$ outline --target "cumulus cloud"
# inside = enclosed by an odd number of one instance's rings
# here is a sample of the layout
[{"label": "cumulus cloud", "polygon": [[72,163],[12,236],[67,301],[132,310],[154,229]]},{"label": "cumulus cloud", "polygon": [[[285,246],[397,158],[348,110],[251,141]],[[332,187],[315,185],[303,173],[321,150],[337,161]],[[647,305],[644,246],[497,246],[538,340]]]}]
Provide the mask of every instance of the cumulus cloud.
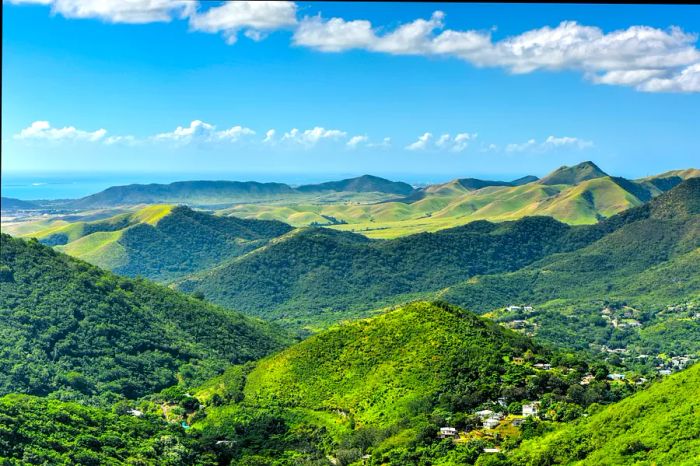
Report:
[{"label": "cumulus cloud", "polygon": [[178,143],[185,144],[195,141],[207,142],[224,141],[236,142],[245,136],[255,135],[256,133],[252,129],[238,125],[225,130],[217,131],[214,125],[198,120],[193,120],[187,127],[179,126],[174,131],[156,134],[152,139],[159,141],[170,141]]},{"label": "cumulus cloud", "polygon": [[433,136],[431,132],[426,132],[415,141],[407,146],[406,145],[406,149],[412,151],[423,150],[427,148]]},{"label": "cumulus cloud", "polygon": [[288,132],[284,133],[282,140],[307,146],[314,146],[322,140],[335,140],[344,138],[347,136],[347,132],[336,129],[327,129],[317,126],[312,129],[308,129],[304,131],[294,128]]},{"label": "cumulus cloud", "polygon": [[421,150],[425,150],[431,148],[442,150],[449,150],[453,152],[463,152],[468,146],[470,141],[477,138],[477,133],[459,133],[452,137],[448,132],[441,135],[435,140],[434,144],[431,144],[433,137],[432,133],[427,132],[422,135],[414,142],[405,147],[406,149],[414,151]]},{"label": "cumulus cloud", "polygon": [[360,144],[365,144],[368,142],[369,138],[365,135],[356,135],[349,139],[349,140],[346,144],[346,146],[353,149],[357,148]]},{"label": "cumulus cloud", "polygon": [[287,1],[236,1],[224,3],[220,6],[212,7],[201,13],[195,13],[190,16],[190,26],[192,30],[213,33],[222,33],[228,44],[236,43],[239,31],[244,30],[247,37],[257,41],[264,38],[265,32],[296,25],[296,3]]},{"label": "cumulus cloud", "polygon": [[28,127],[21,130],[15,137],[18,139],[33,139],[58,141],[63,140],[76,140],[94,142],[101,140],[108,132],[104,129],[99,129],[93,132],[78,129],[73,126],[58,128],[53,128],[48,121],[35,121]]},{"label": "cumulus cloud", "polygon": [[506,152],[545,151],[561,148],[570,148],[582,150],[588,148],[593,147],[593,142],[574,137],[563,136],[565,137],[548,136],[543,142],[539,142],[535,139],[531,139],[523,143],[511,143],[506,146]]},{"label": "cumulus cloud", "polygon": [[265,138],[263,139],[263,143],[273,143],[276,134],[276,130],[274,129],[269,129],[265,134]]},{"label": "cumulus cloud", "polygon": [[480,67],[502,67],[515,74],[530,73],[539,70],[575,70],[583,73],[586,78],[595,83],[631,86],[647,92],[700,92],[700,52],[695,46],[697,35],[687,33],[676,27],[665,30],[644,26],[635,26],[606,33],[597,27],[582,25],[574,21],[564,21],[557,26],[535,29],[494,42],[489,31],[444,29],[444,14],[438,11],[428,20],[419,19],[399,26],[392,31],[384,32],[365,20],[346,21],[341,18],[324,19],[320,16],[303,18],[294,35],[294,43],[326,52],[338,52],[351,49],[364,49],[369,51],[408,55],[450,56],[464,60]]},{"label": "cumulus cloud", "polygon": [[33,4],[50,5],[52,13],[61,15],[71,19],[97,19],[112,23],[121,23],[140,24],[156,22],[168,22],[175,18],[187,17],[193,10],[194,2],[175,0],[11,0],[11,3],[22,4]]}]

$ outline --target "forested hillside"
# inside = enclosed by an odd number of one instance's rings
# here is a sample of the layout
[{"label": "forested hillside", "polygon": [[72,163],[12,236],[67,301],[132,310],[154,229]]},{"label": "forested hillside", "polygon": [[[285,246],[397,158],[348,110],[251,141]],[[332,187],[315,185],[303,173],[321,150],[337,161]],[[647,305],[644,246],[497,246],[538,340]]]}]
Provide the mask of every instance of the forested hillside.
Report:
[{"label": "forested hillside", "polygon": [[[580,231],[581,235],[607,233],[600,239],[583,248],[547,257],[516,272],[475,277],[458,285],[452,286],[439,293],[441,298],[480,312],[484,312],[512,304],[531,304],[546,312],[530,318],[539,326],[538,336],[555,343],[584,348],[592,341],[634,343],[653,351],[673,350],[683,354],[700,352],[696,336],[700,330],[700,322],[683,312],[662,312],[668,307],[686,307],[689,302],[697,304],[700,298],[700,180],[695,177],[643,206],[630,210],[588,229]],[[633,328],[617,331],[601,321],[600,312],[606,305],[623,304],[637,310],[634,317],[643,324],[639,334]]]},{"label": "forested hillside", "polygon": [[270,239],[290,231],[291,227],[281,222],[222,217],[196,211],[184,206],[153,205],[129,213],[91,222],[75,222],[30,233],[24,236],[38,238],[42,243],[53,246],[66,253],[117,273],[129,276],[140,276],[160,281],[166,281],[213,266],[226,259],[240,255],[263,245]]},{"label": "forested hillside", "polygon": [[33,240],[25,241],[2,234],[0,271],[0,320],[0,394],[17,392],[104,404],[123,398],[136,398],[180,382],[193,383],[214,375],[227,365],[256,359],[284,345],[288,340],[281,332],[264,323],[212,305],[140,279],[136,280],[120,277],[60,253]]},{"label": "forested hillside", "polygon": [[323,315],[328,312],[365,311],[390,303],[406,300],[413,294],[440,290],[447,283],[455,283],[475,275],[516,270],[549,254],[571,247],[570,227],[547,217],[532,217],[509,223],[474,222],[465,226],[433,233],[418,234],[389,241],[370,240],[360,235],[321,228],[309,228],[293,232],[274,241],[265,247],[208,271],[193,276],[176,284],[181,290],[202,292],[206,298],[223,305],[272,319],[284,319],[293,324],[297,321],[342,320],[354,314]]},{"label": "forested hillside", "polygon": [[217,464],[213,455],[201,452],[196,439],[189,436],[176,424],[169,424],[157,417],[138,417],[125,413],[117,413],[72,402],[65,402],[26,395],[7,395],[0,398],[0,463],[9,465],[32,464],[111,465],[125,464],[151,466],[167,465],[171,466]]},{"label": "forested hillside", "polygon": [[508,460],[484,464],[519,465],[527,464],[535,466],[557,464],[580,465],[601,464],[628,465],[647,464],[692,466],[700,463],[700,397],[697,392],[700,385],[700,363],[653,385],[647,389],[601,410],[591,416],[561,427],[543,437],[525,441],[521,447],[508,455]]},{"label": "forested hillside", "polygon": [[[298,464],[308,460],[327,465],[327,455],[344,464],[354,463],[367,453],[368,464],[384,465],[431,464],[444,456],[454,461],[446,464],[468,464],[473,462],[485,446],[497,444],[518,431],[509,424],[520,416],[524,402],[539,400],[547,418],[560,421],[577,417],[589,403],[609,403],[627,392],[628,386],[605,382],[606,366],[591,366],[572,355],[546,351],[525,337],[465,311],[445,304],[418,302],[403,306],[377,317],[336,326],[253,365],[233,367],[223,375],[208,382],[192,394],[206,407],[191,416],[192,429],[201,435],[203,447],[213,448],[224,443],[229,447],[221,451],[227,460],[256,459],[257,464]],[[456,444],[438,439],[438,428],[448,425],[464,431],[481,429],[481,421],[475,412],[482,409],[514,414],[502,422],[500,437],[490,428],[482,436]],[[598,379],[584,388],[578,383],[589,370],[598,373]],[[551,365],[547,370],[538,369],[544,363]]]}]

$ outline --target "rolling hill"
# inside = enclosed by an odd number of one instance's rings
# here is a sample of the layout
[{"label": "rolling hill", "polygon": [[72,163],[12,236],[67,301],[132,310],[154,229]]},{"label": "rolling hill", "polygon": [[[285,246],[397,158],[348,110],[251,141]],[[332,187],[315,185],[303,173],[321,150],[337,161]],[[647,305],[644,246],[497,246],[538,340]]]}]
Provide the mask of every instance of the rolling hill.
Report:
[{"label": "rolling hill", "polygon": [[3,211],[31,210],[38,208],[38,205],[32,202],[13,198],[5,197],[0,197],[0,209]]},{"label": "rolling hill", "polygon": [[539,438],[524,441],[520,447],[507,455],[508,461],[495,464],[530,465],[564,464],[571,465],[605,464],[616,465],[657,464],[692,465],[700,463],[700,398],[697,394],[697,389],[700,385],[700,363],[653,385],[647,389],[603,409],[588,417],[561,427]]},{"label": "rolling hill", "polygon": [[378,192],[392,194],[407,195],[413,192],[414,188],[409,184],[402,182],[396,182],[370,175],[364,175],[359,177],[317,184],[303,185],[296,188],[296,191],[304,193],[315,193],[327,191],[342,192]]},{"label": "rolling hill", "polygon": [[76,399],[106,404],[122,398],[136,398],[180,382],[191,383],[212,376],[228,364],[253,360],[281,347],[288,341],[286,335],[264,323],[184,295],[144,280],[133,280],[117,276],[58,252],[33,240],[25,241],[2,234],[0,273],[0,394],[16,392],[60,398],[65,400]]},{"label": "rolling hill", "polygon": [[42,243],[56,247],[60,251],[123,275],[132,276],[138,275],[160,281],[167,281],[215,265],[225,259],[240,255],[263,245],[269,240],[290,231],[291,227],[281,222],[222,217],[195,211],[183,206],[161,205],[151,205],[131,212],[91,222],[81,221],[61,224],[21,236],[38,238]]},{"label": "rolling hill", "polygon": [[571,227],[546,217],[533,217],[499,224],[482,221],[433,233],[424,233],[386,241],[368,239],[361,235],[322,228],[299,229],[278,238],[258,250],[228,261],[214,268],[177,281],[175,286],[184,291],[201,293],[214,302],[270,319],[281,319],[291,325],[318,322],[329,318],[332,323],[383,305],[404,301],[419,293],[437,291],[449,283],[456,283],[475,275],[516,270],[547,255],[571,247]]},{"label": "rolling hill", "polygon": [[408,183],[390,181],[376,176],[365,175],[360,177],[312,185],[303,185],[295,188],[283,183],[263,183],[251,181],[244,182],[234,181],[186,181],[167,184],[137,184],[111,187],[98,193],[64,203],[64,207],[74,209],[90,209],[143,204],[183,204],[199,206],[207,206],[266,201],[272,201],[287,198],[307,198],[311,195],[316,196],[331,192],[360,193],[379,193],[391,195],[407,195],[414,190]]},{"label": "rolling hill", "polygon": [[436,231],[461,225],[477,220],[501,221],[516,220],[526,216],[545,215],[570,224],[592,224],[627,209],[640,205],[676,185],[687,178],[698,177],[700,171],[693,169],[665,173],[651,178],[633,181],[618,177],[610,177],[590,161],[571,167],[561,167],[540,180],[535,177],[527,177],[509,182],[463,178],[419,189],[400,199],[391,199],[376,203],[297,203],[293,199],[272,205],[267,203],[236,205],[222,213],[248,218],[275,219],[295,226],[324,225],[338,230],[356,232],[372,238],[388,239],[428,231]]},{"label": "rolling hill", "polygon": [[[698,354],[700,350],[696,336],[700,330],[700,321],[691,319],[693,306],[700,304],[700,196],[700,178],[693,178],[642,206],[626,211],[598,224],[580,230],[581,235],[594,234],[603,236],[584,247],[544,258],[516,272],[475,277],[449,287],[437,294],[442,298],[481,313],[516,303],[526,303],[547,311],[530,319],[539,326],[538,337],[557,344],[584,348],[594,341],[611,342],[617,346],[624,342],[652,351],[672,350],[680,354]],[[643,326],[639,329],[614,331],[609,325],[601,325],[600,312],[607,303],[623,303],[637,310],[635,314]],[[691,314],[662,312],[665,308],[679,305]]]},{"label": "rolling hill", "polygon": [[[326,465],[327,457],[349,464],[370,453],[368,464],[431,464],[454,449],[475,458],[491,440],[462,449],[449,441],[439,448],[438,428],[447,425],[463,426],[480,424],[471,413],[499,399],[517,412],[524,400],[550,399],[553,411],[573,408],[575,404],[567,393],[568,387],[576,385],[590,367],[573,356],[548,352],[525,337],[465,311],[440,303],[415,302],[373,318],[335,326],[281,352],[248,366],[236,366],[193,392],[194,397],[205,406],[192,420],[192,428],[210,449],[221,443],[229,445],[220,461],[255,459],[262,465],[273,459],[283,465],[313,460]],[[604,403],[616,397],[607,382],[600,380],[584,391],[590,395],[589,401],[575,406],[579,411],[593,400]],[[533,364],[547,360],[555,368],[549,371],[538,370]]]}]

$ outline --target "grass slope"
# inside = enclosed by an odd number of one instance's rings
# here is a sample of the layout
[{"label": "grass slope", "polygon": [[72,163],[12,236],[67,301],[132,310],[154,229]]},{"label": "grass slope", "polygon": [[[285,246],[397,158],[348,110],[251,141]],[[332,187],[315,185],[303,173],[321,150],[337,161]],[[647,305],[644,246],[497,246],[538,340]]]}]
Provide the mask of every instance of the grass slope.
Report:
[{"label": "grass slope", "polygon": [[266,241],[289,231],[291,227],[280,222],[221,217],[194,211],[184,206],[150,205],[133,212],[91,222],[78,222],[52,227],[42,231],[25,235],[38,238],[45,244],[54,245],[61,251],[104,268],[129,276],[142,276],[161,281],[165,281],[212,266],[225,259],[239,255],[263,245]]},{"label": "grass slope", "polygon": [[0,280],[0,394],[15,392],[107,403],[123,397],[135,398],[177,383],[200,381],[215,374],[227,364],[255,359],[282,346],[287,340],[280,332],[263,323],[186,296],[143,280],[133,280],[117,276],[60,253],[35,241],[24,241],[2,234]]}]

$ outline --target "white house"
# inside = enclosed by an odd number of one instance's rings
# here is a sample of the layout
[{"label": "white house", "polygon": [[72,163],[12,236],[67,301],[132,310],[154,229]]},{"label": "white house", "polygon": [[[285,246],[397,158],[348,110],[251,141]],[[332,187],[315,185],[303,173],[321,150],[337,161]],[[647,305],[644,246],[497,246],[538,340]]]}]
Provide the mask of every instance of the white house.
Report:
[{"label": "white house", "polygon": [[524,404],[522,407],[522,415],[526,417],[532,416],[536,416],[538,414],[538,410],[539,404],[535,402],[536,403]]},{"label": "white house", "polygon": [[449,427],[440,427],[440,432],[438,436],[440,438],[445,438],[452,437],[450,438],[458,437],[458,433],[456,429],[457,428]]},{"label": "white house", "polygon": [[500,420],[496,417],[490,417],[492,418],[488,418],[483,421],[483,427],[486,428],[492,429],[496,427],[500,424]]},{"label": "white house", "polygon": [[612,373],[607,375],[607,377],[612,380],[623,380],[625,379],[625,375],[624,374],[616,373]]}]

